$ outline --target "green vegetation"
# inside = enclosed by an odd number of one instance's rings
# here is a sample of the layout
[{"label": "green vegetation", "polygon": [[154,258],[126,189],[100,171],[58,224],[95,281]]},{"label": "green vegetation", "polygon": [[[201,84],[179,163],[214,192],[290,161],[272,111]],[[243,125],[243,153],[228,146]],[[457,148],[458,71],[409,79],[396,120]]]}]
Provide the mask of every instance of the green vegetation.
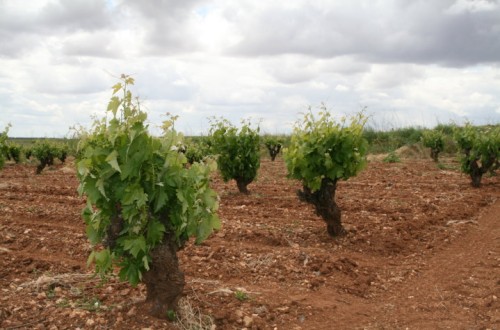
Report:
[{"label": "green vegetation", "polygon": [[395,151],[390,151],[387,156],[383,159],[383,162],[390,163],[397,163],[401,162],[401,160],[399,156],[397,155]]},{"label": "green vegetation", "polygon": [[16,163],[20,163],[21,158],[22,148],[20,145],[16,144],[9,143],[7,146],[7,156],[9,160],[13,160]]},{"label": "green vegetation", "polygon": [[54,164],[54,160],[58,155],[58,151],[53,144],[45,140],[36,141],[32,148],[32,155],[38,159],[39,163],[36,170],[36,174],[40,174],[46,166],[50,166]]},{"label": "green vegetation", "polygon": [[[104,276],[118,266],[120,278],[134,285],[141,281],[145,282],[147,290],[147,301],[152,303],[151,314],[164,318],[169,310],[175,311],[185,283],[183,274],[179,269],[177,252],[190,237],[196,237],[196,243],[200,243],[221,225],[216,212],[218,208],[218,198],[215,192],[209,188],[209,175],[216,167],[215,163],[196,163],[188,167],[186,157],[178,150],[182,143],[182,135],[174,130],[175,116],[163,123],[164,134],[159,139],[150,135],[146,124],[147,114],[141,110],[138,100],[134,99],[128,88],[134,81],[131,77],[122,75],[122,81],[113,86],[113,94],[106,110],[113,117],[108,121],[106,116],[100,120],[96,120],[90,132],[83,132],[77,163],[77,175],[80,181],[78,192],[87,196],[87,204],[83,211],[87,234],[93,248],[87,263],[95,263],[96,271]],[[124,93],[122,97],[116,95],[120,92]]]},{"label": "green vegetation", "polygon": [[46,166],[50,166],[54,165],[54,160],[59,159],[63,164],[68,154],[68,147],[66,144],[56,143],[51,142],[48,140],[37,140],[30,150],[26,152],[26,157],[27,159],[32,155],[38,159],[39,163],[37,167],[36,174],[40,174]]},{"label": "green vegetation", "polygon": [[438,128],[433,130],[427,130],[423,132],[422,139],[423,145],[431,150],[430,157],[436,162],[438,162],[438,158],[439,154],[444,150],[444,135]]},{"label": "green vegetation", "polygon": [[7,144],[6,142],[8,138],[8,133],[10,126],[11,128],[10,124],[5,127],[4,131],[0,133],[0,170],[2,169],[5,163],[5,160],[7,156],[8,152]]},{"label": "green vegetation", "polygon": [[248,294],[246,292],[239,290],[237,290],[233,293],[235,294],[235,298],[241,302],[248,300],[249,298]]},{"label": "green vegetation", "polygon": [[276,157],[279,153],[280,152],[282,147],[283,147],[283,140],[277,137],[270,136],[266,136],[264,140],[264,144],[266,147],[268,151],[272,161],[274,161]]},{"label": "green vegetation", "polygon": [[341,215],[340,210],[335,202],[335,193],[338,180],[346,180],[355,175],[365,167],[368,144],[363,135],[363,129],[366,122],[365,116],[361,113],[350,118],[349,124],[344,117],[338,124],[324,106],[316,118],[311,111],[307,112],[303,119],[297,120],[291,139],[290,145],[285,151],[285,159],[289,177],[301,180],[303,185],[303,190],[299,192],[299,198],[315,206],[317,214],[323,218],[327,224],[327,231],[332,236],[344,235],[345,231],[341,223]]},{"label": "green vegetation", "polygon": [[460,159],[461,163],[461,170],[465,173],[470,175],[472,187],[480,187],[483,175],[489,171],[493,172],[500,168],[500,126],[475,127],[468,123],[462,128],[457,128],[455,134],[457,142],[462,154]]},{"label": "green vegetation", "polygon": [[421,128],[410,127],[398,129],[394,129],[389,131],[378,131],[369,127],[363,130],[363,137],[368,141],[369,147],[369,152],[374,154],[383,153],[387,153],[406,145],[411,145],[417,143],[421,140],[423,132]]},{"label": "green vegetation", "polygon": [[236,181],[238,189],[241,193],[249,194],[247,186],[256,178],[258,169],[260,166],[260,146],[259,127],[252,128],[250,121],[241,121],[242,127],[238,129],[225,119],[216,119],[214,118],[211,123],[210,134],[210,146],[212,154],[217,156],[217,161],[218,167],[224,181],[226,182],[233,179]]},{"label": "green vegetation", "polygon": [[69,149],[68,145],[64,144],[59,144],[61,145],[55,145],[55,147],[57,154],[57,158],[63,163],[65,163],[65,161],[68,155]]},{"label": "green vegetation", "polygon": [[203,139],[196,139],[190,138],[186,140],[185,149],[184,153],[186,157],[189,164],[192,164],[196,162],[201,162],[208,154],[209,149],[206,143]]}]

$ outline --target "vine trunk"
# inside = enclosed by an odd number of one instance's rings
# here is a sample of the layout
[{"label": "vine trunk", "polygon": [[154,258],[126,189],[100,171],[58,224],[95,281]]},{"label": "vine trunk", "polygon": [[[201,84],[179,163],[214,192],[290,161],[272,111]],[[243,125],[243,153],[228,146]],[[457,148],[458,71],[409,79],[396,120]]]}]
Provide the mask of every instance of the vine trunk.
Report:
[{"label": "vine trunk", "polygon": [[330,236],[335,237],[344,236],[346,232],[341,223],[341,212],[335,201],[336,183],[338,182],[324,177],[322,180],[320,189],[314,192],[312,192],[310,188],[306,186],[303,187],[303,190],[298,192],[299,199],[314,205],[317,215],[322,217],[327,225],[327,231]]},{"label": "vine trunk", "polygon": [[168,318],[169,313],[172,311],[176,312],[178,308],[178,302],[181,297],[185,283],[184,273],[180,271],[177,253],[178,247],[175,242],[165,235],[164,239],[161,244],[155,247],[151,253],[152,261],[150,266],[150,270],[144,273],[143,279],[147,290],[146,303],[150,304],[151,308],[151,315],[160,318]]}]

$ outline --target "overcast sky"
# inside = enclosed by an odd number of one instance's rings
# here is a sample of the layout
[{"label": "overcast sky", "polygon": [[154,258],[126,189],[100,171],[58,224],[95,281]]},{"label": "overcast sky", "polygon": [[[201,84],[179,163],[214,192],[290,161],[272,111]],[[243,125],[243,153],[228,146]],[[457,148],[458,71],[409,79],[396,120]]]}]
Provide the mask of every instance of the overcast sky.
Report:
[{"label": "overcast sky", "polygon": [[237,124],[243,118],[261,119],[261,130],[266,133],[289,133],[293,123],[308,106],[318,107],[322,102],[337,115],[356,113],[365,106],[373,128],[395,128],[405,126],[433,126],[439,123],[471,121],[476,124],[500,123],[500,3],[496,0],[238,0],[0,0],[0,131],[8,123],[13,124],[9,136],[42,137],[61,137],[68,134],[70,125],[79,124],[89,127],[92,114],[103,116],[114,84],[122,73],[133,75],[137,82],[132,91],[142,99],[152,127],[160,124],[166,111],[179,115],[178,129],[189,135],[207,133],[209,116],[222,116]]}]

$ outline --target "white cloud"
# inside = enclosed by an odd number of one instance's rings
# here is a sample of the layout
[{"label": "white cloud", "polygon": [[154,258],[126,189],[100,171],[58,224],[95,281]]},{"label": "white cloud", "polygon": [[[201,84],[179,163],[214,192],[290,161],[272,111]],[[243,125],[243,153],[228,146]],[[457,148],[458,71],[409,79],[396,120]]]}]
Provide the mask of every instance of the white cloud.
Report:
[{"label": "white cloud", "polygon": [[353,113],[366,106],[377,125],[432,125],[438,122],[469,119],[479,123],[500,122],[500,59],[500,7],[498,1],[476,0],[399,1],[327,0],[313,1],[299,0],[281,1],[178,0],[144,1],[122,0],[40,0],[27,4],[14,0],[0,0],[0,128],[10,120],[13,124],[11,136],[63,136],[74,123],[90,124],[90,114],[105,112],[111,87],[121,73],[131,74],[137,79],[133,91],[142,98],[153,129],[164,119],[163,114],[167,111],[181,115],[176,127],[192,134],[207,132],[207,117],[222,115],[237,124],[241,118],[263,118],[262,126],[268,133],[289,132],[299,112],[323,102],[338,115]]},{"label": "white cloud", "polygon": [[340,84],[338,84],[335,88],[335,90],[341,92],[345,92],[350,90],[350,88],[344,85]]},{"label": "white cloud", "polygon": [[365,73],[362,78],[358,87],[361,90],[384,90],[402,86],[416,80],[423,78],[423,67],[410,64],[394,64],[390,65],[386,64],[373,64],[369,72]]}]

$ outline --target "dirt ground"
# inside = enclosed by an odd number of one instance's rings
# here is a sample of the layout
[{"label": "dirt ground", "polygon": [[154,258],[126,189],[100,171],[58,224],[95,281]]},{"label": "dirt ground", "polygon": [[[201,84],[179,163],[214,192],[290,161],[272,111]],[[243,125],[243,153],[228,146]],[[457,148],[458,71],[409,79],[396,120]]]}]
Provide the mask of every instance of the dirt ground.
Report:
[{"label": "dirt ground", "polygon": [[144,311],[145,286],[133,288],[113,277],[104,282],[92,275],[92,270],[85,267],[90,248],[80,214],[84,202],[76,193],[77,181],[71,162],[65,165],[60,164],[36,176],[34,166],[8,164],[0,173],[0,329],[195,329],[197,325],[212,329],[500,329],[500,178],[486,176],[480,189],[471,188],[468,177],[457,171],[458,164],[450,158],[439,168],[430,160],[407,160],[393,165],[373,160],[358,177],[339,183],[337,199],[348,236],[335,240],[328,237],[324,223],[314,213],[313,207],[299,201],[295,195],[300,183],[286,179],[286,170],[282,158],[273,162],[263,158],[258,181],[250,185],[251,195],[245,196],[238,193],[234,182],[224,183],[216,176],[213,185],[221,197],[220,216],[224,227],[199,246],[189,244],[179,254],[187,282],[183,299],[181,321],[172,323],[150,317]]}]

